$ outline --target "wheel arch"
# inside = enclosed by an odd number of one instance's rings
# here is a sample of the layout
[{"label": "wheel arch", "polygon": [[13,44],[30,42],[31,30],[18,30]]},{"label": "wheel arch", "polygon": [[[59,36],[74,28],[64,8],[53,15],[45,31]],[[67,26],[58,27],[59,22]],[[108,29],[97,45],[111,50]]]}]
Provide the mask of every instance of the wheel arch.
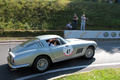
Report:
[{"label": "wheel arch", "polygon": [[38,55],[33,61],[32,66],[34,64],[35,60],[39,57],[43,56],[48,57],[51,63],[52,63],[52,61],[49,55],[41,54],[43,55]]},{"label": "wheel arch", "polygon": [[95,46],[94,45],[90,45],[86,48],[93,48],[95,51]]},{"label": "wheel arch", "polygon": [[91,48],[93,51],[93,53],[89,58],[86,54],[86,50],[85,53],[83,57],[83,58],[88,60],[92,58],[93,58],[93,57],[95,53],[95,46],[93,45],[89,45],[86,49],[87,51],[87,49]]}]

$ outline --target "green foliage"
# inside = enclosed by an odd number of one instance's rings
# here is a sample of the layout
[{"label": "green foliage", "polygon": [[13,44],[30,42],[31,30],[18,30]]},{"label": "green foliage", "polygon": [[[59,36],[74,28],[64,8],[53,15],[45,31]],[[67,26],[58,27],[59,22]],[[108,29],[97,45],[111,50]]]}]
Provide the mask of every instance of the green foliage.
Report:
[{"label": "green foliage", "polygon": [[88,19],[86,23],[86,29],[89,30],[120,30],[119,25],[120,27],[120,5],[116,4],[111,4],[104,2],[105,3],[101,2],[104,0],[98,0],[98,2],[93,2],[90,0],[0,0],[0,29],[3,30],[42,30],[50,30],[48,29],[55,30],[64,30],[67,22],[70,21],[72,22],[72,18],[75,13],[79,16],[77,29],[80,29],[80,19],[82,14],[85,13]]},{"label": "green foliage", "polygon": [[37,29],[49,29],[47,28],[52,27],[52,24],[50,22],[52,18],[51,14],[52,15],[55,16],[55,13],[61,10],[64,10],[64,8],[66,4],[67,3],[62,3],[63,0],[48,1],[42,0],[38,1],[40,0],[30,0],[32,1],[28,0],[2,0],[0,4],[1,8],[0,15],[0,29],[7,30],[11,30],[9,29],[15,30],[34,29],[32,30]]}]

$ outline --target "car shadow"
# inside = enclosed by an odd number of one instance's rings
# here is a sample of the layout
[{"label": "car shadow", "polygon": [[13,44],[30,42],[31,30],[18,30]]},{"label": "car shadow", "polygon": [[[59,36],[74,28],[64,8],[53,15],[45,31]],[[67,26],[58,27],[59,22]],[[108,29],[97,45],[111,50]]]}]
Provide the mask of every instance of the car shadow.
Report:
[{"label": "car shadow", "polygon": [[95,61],[95,58],[93,58],[89,60],[87,60],[81,57],[77,57],[79,58],[76,58],[64,61],[56,63],[53,64],[50,69],[53,70],[51,69],[56,69],[65,68],[77,66],[88,65],[89,65]]},{"label": "car shadow", "polygon": [[98,46],[98,50],[97,50],[100,54],[100,51],[103,51],[110,54],[120,53],[120,47],[119,49],[120,42],[118,41],[97,41]]},{"label": "car shadow", "polygon": [[[37,76],[29,79],[29,80],[31,79],[31,80],[35,79],[33,80],[39,80],[37,79],[42,80],[46,80],[60,75],[72,73],[76,72],[85,68],[84,66],[84,68],[72,69],[61,71],[57,69],[63,69],[77,66],[81,66],[86,65],[86,67],[92,64],[95,60],[95,58],[89,59],[91,60],[86,60],[82,58],[79,57],[79,58],[72,59],[56,63],[55,63],[51,65],[49,70],[45,72],[44,73],[46,74],[40,73],[38,73],[31,68],[21,68],[16,70],[12,69],[8,66],[8,64],[1,65],[0,68],[0,76],[1,74],[0,80],[5,80],[9,78],[9,80],[20,79],[18,78],[24,77],[30,75],[38,74],[42,74],[44,75]],[[58,70],[58,71],[49,73],[45,73],[49,71],[54,71],[52,70]]]},{"label": "car shadow", "polygon": [[0,65],[0,80],[5,80],[9,79],[10,80],[14,80],[20,77],[27,76],[28,75],[35,74],[35,70],[34,72],[31,68],[22,68],[18,69],[14,70],[16,69],[11,69],[8,64],[3,64],[5,65]]}]

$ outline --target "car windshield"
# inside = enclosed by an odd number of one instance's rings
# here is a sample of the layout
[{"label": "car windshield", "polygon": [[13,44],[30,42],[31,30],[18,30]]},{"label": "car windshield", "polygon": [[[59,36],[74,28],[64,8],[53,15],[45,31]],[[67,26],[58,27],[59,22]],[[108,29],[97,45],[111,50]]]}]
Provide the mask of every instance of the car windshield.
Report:
[{"label": "car windshield", "polygon": [[24,42],[21,44],[19,45],[27,47],[32,45],[40,41],[38,38],[31,38],[33,39],[29,39],[29,40]]},{"label": "car windshield", "polygon": [[69,41],[63,38],[61,38],[65,43],[69,42]]}]

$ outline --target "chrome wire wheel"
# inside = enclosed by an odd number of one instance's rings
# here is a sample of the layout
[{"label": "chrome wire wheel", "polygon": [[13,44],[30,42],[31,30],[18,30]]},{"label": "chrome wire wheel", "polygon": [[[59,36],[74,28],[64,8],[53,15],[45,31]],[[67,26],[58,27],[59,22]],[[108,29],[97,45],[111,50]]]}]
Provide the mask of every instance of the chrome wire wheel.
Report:
[{"label": "chrome wire wheel", "polygon": [[37,63],[37,67],[38,69],[43,71],[44,70],[48,67],[48,61],[45,59],[44,58],[40,59]]},{"label": "chrome wire wheel", "polygon": [[87,49],[85,54],[86,56],[86,57],[90,58],[93,54],[93,50],[91,49]]},{"label": "chrome wire wheel", "polygon": [[49,57],[45,56],[40,56],[36,58],[33,64],[33,68],[37,71],[40,72],[44,72],[50,67],[51,63],[51,61]]},{"label": "chrome wire wheel", "polygon": [[94,48],[90,47],[88,48],[87,49],[85,53],[84,58],[89,59],[93,58],[94,54],[95,53]]}]

